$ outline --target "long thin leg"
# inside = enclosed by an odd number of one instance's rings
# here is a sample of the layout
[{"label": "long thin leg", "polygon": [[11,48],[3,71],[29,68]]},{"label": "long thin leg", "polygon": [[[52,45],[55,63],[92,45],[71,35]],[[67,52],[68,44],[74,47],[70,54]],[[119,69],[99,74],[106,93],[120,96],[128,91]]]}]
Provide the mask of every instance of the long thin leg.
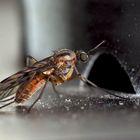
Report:
[{"label": "long thin leg", "polygon": [[85,83],[87,83],[94,87],[95,88],[101,89],[102,90],[106,92],[111,95],[116,96],[114,97],[118,97],[122,99],[128,100],[130,99],[117,95],[112,93],[105,89],[99,87],[95,84],[87,79],[87,78],[80,74],[80,73],[76,67],[75,66],[75,70],[76,74],[80,77],[78,78]]},{"label": "long thin leg", "polygon": [[44,85],[37,99],[33,102],[31,106],[29,107],[28,112],[30,112],[33,107],[42,96],[44,92],[46,85],[48,81],[49,80],[47,80]]},{"label": "long thin leg", "polygon": [[[60,96],[58,95],[65,94],[57,90],[55,86],[51,81],[52,80],[49,81],[51,82],[54,92],[57,93],[58,98],[60,98]],[[79,79],[80,78],[76,75],[67,80],[70,81],[75,79]],[[49,78],[51,79],[51,77]]]},{"label": "long thin leg", "polygon": [[61,99],[60,98],[60,96],[58,95],[62,94],[64,93],[62,93],[56,89],[55,85],[51,82],[53,89],[57,96],[57,98]]},{"label": "long thin leg", "polygon": [[33,64],[37,62],[37,60],[31,56],[27,56],[26,59],[26,66],[29,67],[27,66],[32,66]]}]

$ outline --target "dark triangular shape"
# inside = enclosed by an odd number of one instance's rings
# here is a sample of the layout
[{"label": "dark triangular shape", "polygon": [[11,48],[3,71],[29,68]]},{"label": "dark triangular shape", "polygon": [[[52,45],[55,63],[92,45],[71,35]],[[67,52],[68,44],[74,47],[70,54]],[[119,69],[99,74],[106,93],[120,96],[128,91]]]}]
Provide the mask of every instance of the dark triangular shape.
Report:
[{"label": "dark triangular shape", "polygon": [[129,77],[125,71],[121,66],[117,60],[113,55],[109,54],[103,54],[98,57],[98,58],[95,62],[92,68],[88,77],[89,80],[93,82],[100,87],[103,88],[111,90],[119,91],[127,93],[131,93],[134,94],[135,92],[130,80]]}]

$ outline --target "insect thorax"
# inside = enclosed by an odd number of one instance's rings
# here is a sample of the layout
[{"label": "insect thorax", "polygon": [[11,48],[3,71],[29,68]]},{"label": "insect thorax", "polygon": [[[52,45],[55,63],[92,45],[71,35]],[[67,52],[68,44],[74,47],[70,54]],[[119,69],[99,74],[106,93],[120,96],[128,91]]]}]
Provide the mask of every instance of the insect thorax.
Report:
[{"label": "insect thorax", "polygon": [[60,68],[56,70],[54,74],[51,78],[51,82],[55,85],[59,85],[63,83],[71,78],[73,73],[73,68],[64,68],[62,69]]},{"label": "insect thorax", "polygon": [[56,85],[63,83],[65,81],[69,80],[71,77],[73,73],[74,68],[76,61],[76,56],[74,52],[70,50],[64,49],[66,50],[60,50],[55,56],[56,68],[54,74],[54,78],[53,83],[54,81],[59,81],[58,84],[57,82],[54,83],[57,83],[57,84]]}]

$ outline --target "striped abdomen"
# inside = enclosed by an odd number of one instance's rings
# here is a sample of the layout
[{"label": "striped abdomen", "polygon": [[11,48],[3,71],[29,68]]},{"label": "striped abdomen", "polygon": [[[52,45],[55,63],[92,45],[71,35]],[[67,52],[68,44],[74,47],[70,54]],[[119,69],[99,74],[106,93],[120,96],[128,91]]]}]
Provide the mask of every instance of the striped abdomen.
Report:
[{"label": "striped abdomen", "polygon": [[38,90],[45,84],[46,80],[46,76],[43,74],[40,74],[36,75],[29,83],[28,81],[19,88],[16,94],[15,102],[16,101],[18,103],[22,103],[28,99]]}]

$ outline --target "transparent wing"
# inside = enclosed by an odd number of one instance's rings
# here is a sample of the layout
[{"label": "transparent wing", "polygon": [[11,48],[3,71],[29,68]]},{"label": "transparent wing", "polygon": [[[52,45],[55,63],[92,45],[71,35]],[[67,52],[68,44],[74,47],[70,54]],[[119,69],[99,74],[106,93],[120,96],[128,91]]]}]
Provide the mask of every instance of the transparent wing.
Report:
[{"label": "transparent wing", "polygon": [[53,57],[49,57],[45,59],[37,62],[31,66],[30,67],[26,67],[22,70],[16,73],[0,82],[0,97],[2,93],[3,95],[3,92],[5,92],[11,89],[13,89],[13,88],[26,82],[30,79],[32,78],[35,73],[41,73],[45,71],[50,70],[52,67],[54,70],[55,64],[53,60]]},{"label": "transparent wing", "polygon": [[2,91],[0,91],[0,101],[4,100],[2,99],[7,99],[9,97],[13,96],[14,98],[14,94],[18,91],[16,90],[21,86],[19,85],[13,88]]},{"label": "transparent wing", "polygon": [[[16,89],[16,87],[17,87],[23,84],[24,82],[24,84],[34,76],[35,74],[44,72],[48,70],[53,69],[54,71],[55,64],[53,60],[53,57],[49,57],[45,59],[37,62],[34,64],[28,67],[26,67],[22,70],[16,73],[0,82],[0,100],[1,98],[5,98],[9,96],[11,95],[9,94],[14,94]],[[10,91],[10,90],[14,90],[11,92]],[[10,93],[8,93],[9,91]]]},{"label": "transparent wing", "polygon": [[19,73],[17,73],[0,82],[0,93],[7,90],[12,89],[17,86],[27,81],[32,77],[33,73],[31,72],[30,72],[25,75],[26,74],[22,72],[18,74]]}]

